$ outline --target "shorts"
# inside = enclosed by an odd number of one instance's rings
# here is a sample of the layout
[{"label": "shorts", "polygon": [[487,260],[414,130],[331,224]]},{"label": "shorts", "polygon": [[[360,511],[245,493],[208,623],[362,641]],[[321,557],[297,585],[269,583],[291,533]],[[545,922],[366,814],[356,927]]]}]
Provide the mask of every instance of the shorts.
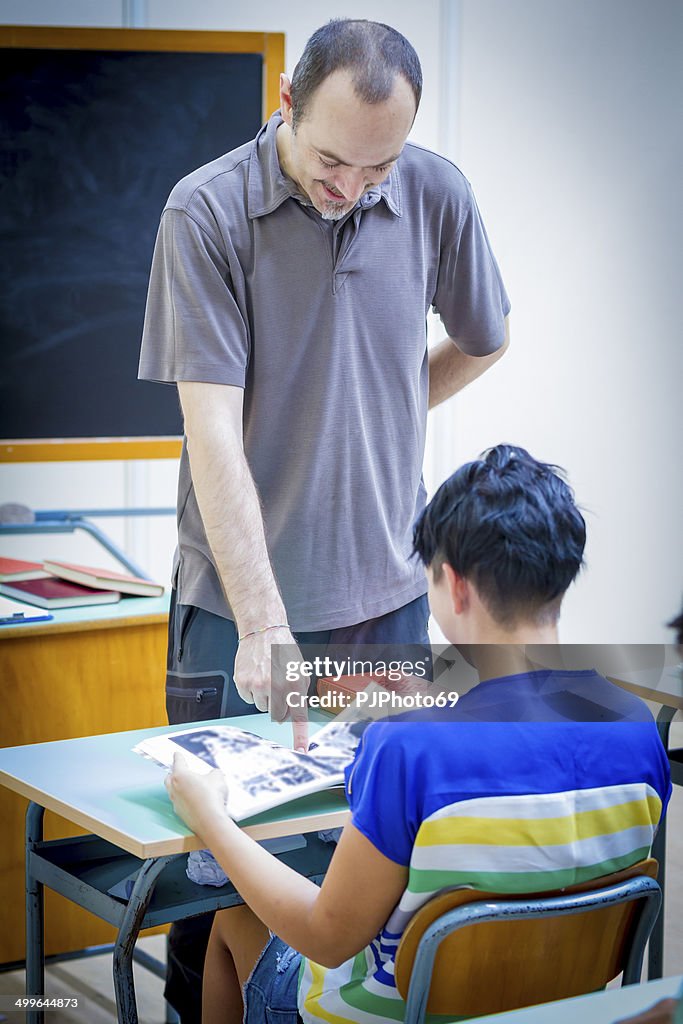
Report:
[{"label": "shorts", "polygon": [[244,987],[244,1011],[243,1024],[301,1024],[301,1019],[297,1007],[298,979],[301,955],[276,936],[272,936],[263,951]]}]

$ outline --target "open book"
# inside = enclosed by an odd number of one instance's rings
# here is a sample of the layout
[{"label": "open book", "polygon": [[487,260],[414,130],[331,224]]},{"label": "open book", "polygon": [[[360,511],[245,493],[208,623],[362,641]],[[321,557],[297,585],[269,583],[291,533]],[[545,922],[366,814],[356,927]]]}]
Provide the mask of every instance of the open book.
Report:
[{"label": "open book", "polygon": [[312,738],[307,753],[300,753],[233,726],[207,725],[151,737],[135,746],[133,750],[167,768],[171,767],[175,752],[182,751],[191,768],[204,774],[218,767],[225,775],[228,786],[227,812],[236,822],[303,796],[343,784],[345,767],[351,763],[367,721],[343,722],[335,721],[318,730]]}]

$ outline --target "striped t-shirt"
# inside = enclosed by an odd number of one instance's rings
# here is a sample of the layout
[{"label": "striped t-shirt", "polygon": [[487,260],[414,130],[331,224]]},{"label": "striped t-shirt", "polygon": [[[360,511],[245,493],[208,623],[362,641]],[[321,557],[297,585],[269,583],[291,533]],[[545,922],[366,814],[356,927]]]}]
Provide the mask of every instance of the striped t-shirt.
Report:
[{"label": "striped t-shirt", "polygon": [[668,762],[653,720],[643,702],[591,672],[553,672],[545,670],[481,683],[463,697],[450,717],[414,717],[369,725],[347,776],[347,791],[354,825],[386,857],[409,868],[408,883],[399,903],[375,940],[354,958],[331,970],[303,958],[299,984],[299,1010],[305,1022],[380,1024],[404,1019],[405,1005],[393,982],[395,951],[409,920],[424,903],[442,889],[461,885],[504,893],[536,892],[564,887],[619,870],[646,857],[671,789]]}]

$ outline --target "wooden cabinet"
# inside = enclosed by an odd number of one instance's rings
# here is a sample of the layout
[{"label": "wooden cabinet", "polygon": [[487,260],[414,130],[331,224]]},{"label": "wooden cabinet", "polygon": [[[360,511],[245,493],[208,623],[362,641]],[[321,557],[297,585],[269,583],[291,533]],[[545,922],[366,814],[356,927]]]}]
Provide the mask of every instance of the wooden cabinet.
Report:
[{"label": "wooden cabinet", "polygon": [[[164,695],[168,596],[159,599],[125,598],[117,605],[56,611],[52,622],[0,627],[0,746],[6,747],[166,724]],[[0,964],[24,959],[24,818],[27,801],[0,786],[0,901],[2,926],[0,930]],[[58,953],[113,941],[115,929],[46,889],[46,954]],[[78,829],[49,811],[45,814],[45,839],[78,834]]]}]

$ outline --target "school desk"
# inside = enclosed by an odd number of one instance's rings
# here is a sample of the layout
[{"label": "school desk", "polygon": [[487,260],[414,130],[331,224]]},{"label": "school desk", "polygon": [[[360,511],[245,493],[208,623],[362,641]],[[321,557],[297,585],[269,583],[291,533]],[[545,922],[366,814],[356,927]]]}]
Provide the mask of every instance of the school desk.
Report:
[{"label": "school desk", "polygon": [[[0,749],[0,783],[30,801],[26,817],[26,996],[39,996],[44,994],[43,887],[46,886],[118,928],[114,954],[114,982],[119,1022],[137,1024],[132,968],[134,945],[140,930],[242,902],[231,885],[216,888],[191,884],[185,876],[186,852],[200,848],[202,844],[175,815],[164,786],[164,770],[131,750],[142,739],[162,732],[187,729],[182,725]],[[300,799],[250,819],[243,827],[256,840],[310,833],[343,825],[349,813],[343,790],[338,789]],[[318,881],[323,877],[333,849],[314,834],[306,836],[306,845],[279,855],[294,868]],[[222,720],[291,746],[291,725],[274,723],[267,715],[258,715]],[[43,840],[42,823],[45,808],[90,831],[88,835],[49,841]],[[109,890],[138,871],[129,899],[109,894]],[[42,1011],[31,1011],[28,1022],[42,1021]]]},{"label": "school desk", "polygon": [[683,976],[677,976],[573,998],[565,1000],[478,1018],[475,1024],[550,1024],[575,1024],[579,1021],[583,1024],[611,1024],[623,1018],[640,1012],[650,1007],[661,999],[676,996]]},{"label": "school desk", "polygon": [[[619,671],[618,675],[608,677],[614,682],[645,700],[657,703],[660,707],[657,717],[657,725],[663,743],[668,753],[673,784],[683,785],[683,749],[671,749],[669,745],[671,723],[677,711],[683,711],[683,668],[678,650],[670,644],[663,648],[663,661],[642,667]],[[663,967],[664,925],[665,902],[663,898],[662,907],[650,939],[648,954],[648,977],[652,980],[662,977]],[[664,898],[666,881],[666,839],[667,823],[665,817],[658,830],[652,848],[652,855],[660,862],[659,881]]]},{"label": "school desk", "polygon": [[[0,714],[0,746],[34,743],[165,724],[164,694],[168,595],[158,598],[123,598],[118,604],[55,610],[51,621],[0,625],[0,675],[3,693]],[[4,839],[0,845],[0,905],[3,909],[3,927],[0,931],[0,964],[24,959],[24,904],[23,897],[24,853],[22,840],[25,805],[16,794],[0,789],[0,820]],[[47,953],[61,953],[113,941],[111,927],[49,893],[46,945]],[[46,823],[47,837],[67,835],[67,823],[50,815]]]}]

